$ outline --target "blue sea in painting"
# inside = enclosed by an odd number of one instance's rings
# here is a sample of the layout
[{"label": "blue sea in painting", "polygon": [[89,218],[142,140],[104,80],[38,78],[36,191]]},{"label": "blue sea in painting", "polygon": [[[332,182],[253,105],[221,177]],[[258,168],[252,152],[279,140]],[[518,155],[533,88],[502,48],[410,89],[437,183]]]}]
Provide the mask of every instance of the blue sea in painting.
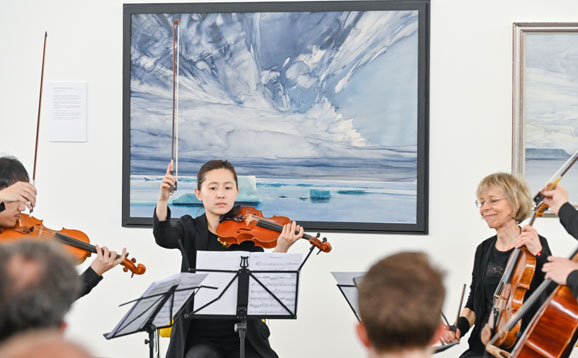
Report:
[{"label": "blue sea in painting", "polygon": [[[298,220],[394,223],[416,223],[417,153],[417,101],[418,15],[416,11],[339,11],[335,12],[167,14],[141,14],[132,16],[131,51],[131,189],[131,217],[149,217],[158,193],[159,179],[164,173],[171,155],[172,111],[172,58],[173,20],[179,20],[180,47],[179,66],[178,143],[179,173],[185,189],[204,161],[216,158],[231,160],[240,176],[255,176],[260,208],[266,213],[289,216]],[[195,215],[203,208],[178,205],[173,207],[174,216],[184,213]],[[180,186],[179,196],[188,192]]]},{"label": "blue sea in painting", "polygon": [[[286,216],[298,221],[351,221],[367,223],[382,223],[386,217],[389,223],[411,223],[415,220],[416,202],[415,183],[398,183],[313,180],[262,180],[257,179],[256,186],[260,202],[240,202],[241,205],[251,205],[261,210],[266,217],[276,216]],[[131,179],[131,217],[151,217],[155,206],[162,177],[134,175]],[[194,217],[203,213],[203,209],[199,202],[189,205],[174,205],[170,203],[173,218],[188,214]],[[196,183],[194,179],[181,178],[178,191],[174,193],[172,201],[184,196],[189,197],[194,194]],[[244,196],[242,189],[239,198]]]}]

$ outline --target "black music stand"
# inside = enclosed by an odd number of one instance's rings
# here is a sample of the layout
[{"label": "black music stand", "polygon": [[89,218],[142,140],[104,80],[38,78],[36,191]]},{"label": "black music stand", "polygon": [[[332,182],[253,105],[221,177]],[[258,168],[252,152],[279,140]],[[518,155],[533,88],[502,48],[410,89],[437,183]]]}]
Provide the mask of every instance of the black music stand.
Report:
[{"label": "black music stand", "polygon": [[358,309],[358,291],[357,284],[360,279],[365,275],[365,272],[331,272],[337,282],[337,286],[344,297],[347,303],[353,312],[358,321],[360,321],[360,317]]},{"label": "black music stand", "polygon": [[[211,267],[220,266],[220,264],[233,262],[238,268],[232,270],[230,264],[225,264],[226,269],[196,269],[195,272],[209,273],[208,284],[219,287],[220,293],[215,297],[210,297],[212,293],[205,292],[206,298],[196,297],[193,311],[185,314],[185,318],[235,319],[239,321],[234,328],[239,334],[240,344],[240,358],[245,358],[245,341],[248,319],[296,319],[297,302],[300,270],[305,261],[301,262],[301,255],[238,251],[216,252],[198,251],[197,267],[205,267],[205,263]],[[292,267],[296,269],[268,269],[260,270],[259,267],[282,267]]]},{"label": "black music stand", "polygon": [[158,329],[171,326],[171,320],[175,320],[183,312],[186,305],[197,292],[201,288],[215,288],[201,285],[202,281],[206,278],[207,274],[181,273],[153,283],[149,287],[140,298],[120,305],[121,306],[134,302],[134,304],[111,332],[103,334],[106,339],[110,339],[127,335],[139,332],[148,332],[148,338],[144,343],[149,345],[149,350],[150,358],[155,357],[155,347],[157,357],[159,356],[158,345]]}]

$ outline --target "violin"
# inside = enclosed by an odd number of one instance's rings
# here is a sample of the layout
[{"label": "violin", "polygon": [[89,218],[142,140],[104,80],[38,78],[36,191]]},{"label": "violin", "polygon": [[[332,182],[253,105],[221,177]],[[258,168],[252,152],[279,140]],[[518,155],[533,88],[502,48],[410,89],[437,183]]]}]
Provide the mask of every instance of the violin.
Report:
[{"label": "violin", "polygon": [[[283,226],[290,223],[290,219],[286,217],[276,216],[269,218],[264,218],[262,212],[252,207],[235,207],[230,213],[222,216],[216,231],[220,241],[225,245],[240,244],[245,241],[252,241],[258,246],[269,249],[276,247],[279,234],[283,231]],[[304,233],[302,238],[309,241],[311,245],[315,246],[321,251],[328,253],[332,248],[329,242],[324,238],[319,241],[319,234],[315,237]]]},{"label": "violin", "polygon": [[[65,245],[69,252],[76,260],[78,265],[83,263],[87,257],[96,252],[95,246],[91,245],[88,236],[83,232],[78,230],[64,229],[57,231],[47,228],[42,224],[43,221],[35,218],[26,214],[21,214],[19,221],[15,227],[9,228],[0,227],[0,242],[4,241],[26,239],[33,239],[56,240],[60,243]],[[141,275],[146,271],[146,267],[142,264],[135,265],[137,259],[131,259],[125,258],[121,263],[125,272],[131,271],[132,275]]]}]

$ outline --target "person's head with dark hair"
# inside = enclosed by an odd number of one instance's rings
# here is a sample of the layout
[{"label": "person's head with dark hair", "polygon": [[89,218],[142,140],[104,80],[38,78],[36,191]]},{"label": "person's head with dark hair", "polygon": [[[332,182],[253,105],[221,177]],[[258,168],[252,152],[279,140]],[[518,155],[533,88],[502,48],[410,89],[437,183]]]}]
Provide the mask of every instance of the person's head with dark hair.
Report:
[{"label": "person's head with dark hair", "polygon": [[198,200],[202,202],[206,213],[209,217],[216,218],[229,212],[233,207],[239,191],[237,174],[233,166],[229,161],[223,160],[211,160],[202,165],[197,175],[197,188],[195,188],[195,194]]},{"label": "person's head with dark hair", "polygon": [[0,245],[0,342],[14,334],[35,329],[60,329],[64,327],[64,317],[78,295],[79,287],[79,279],[73,263],[71,259],[62,246],[52,242],[32,240],[21,240]]},{"label": "person's head with dark hair", "polygon": [[442,329],[440,322],[442,305],[445,297],[445,291],[441,274],[431,263],[426,254],[414,252],[403,252],[385,258],[374,264],[360,282],[359,287],[359,309],[361,321],[358,326],[357,331],[362,342],[368,348],[370,357],[401,357],[409,353],[414,357],[429,357],[432,353],[431,345],[435,342]]},{"label": "person's head with dark hair", "polygon": [[20,213],[27,208],[33,209],[36,201],[36,190],[33,185],[29,183],[29,177],[27,171],[19,160],[13,157],[6,157],[0,157],[0,229],[3,227],[13,227],[17,224],[20,217]]},{"label": "person's head with dark hair", "polygon": [[206,174],[211,171],[219,169],[224,169],[230,171],[234,178],[236,186],[238,186],[238,180],[236,172],[233,166],[229,161],[225,160],[210,160],[202,165],[197,175],[197,189],[200,190],[203,183],[206,179]]},{"label": "person's head with dark hair", "polygon": [[29,176],[26,170],[21,162],[17,159],[13,157],[5,156],[0,158],[0,189],[3,189],[15,183],[20,181],[29,182]]}]

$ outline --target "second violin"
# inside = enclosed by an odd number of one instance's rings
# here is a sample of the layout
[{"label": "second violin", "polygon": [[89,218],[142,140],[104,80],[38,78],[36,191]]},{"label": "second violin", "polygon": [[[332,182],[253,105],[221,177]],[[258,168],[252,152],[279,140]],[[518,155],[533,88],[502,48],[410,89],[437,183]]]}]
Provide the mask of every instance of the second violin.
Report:
[{"label": "second violin", "polygon": [[[76,259],[78,264],[84,262],[87,257],[96,252],[95,246],[91,245],[88,236],[81,231],[68,229],[64,229],[57,231],[48,228],[43,225],[41,220],[25,214],[21,214],[17,225],[11,228],[0,227],[0,241],[18,240],[30,238],[34,239],[55,240],[62,244],[66,245],[71,255]],[[119,264],[125,267],[122,269],[126,272],[130,270],[132,274],[143,275],[147,268],[141,264],[136,265],[136,260],[127,258]]]},{"label": "second violin", "polygon": [[[220,222],[217,228],[217,234],[221,242],[226,245],[239,244],[244,241],[252,241],[258,246],[265,248],[275,248],[279,234],[283,230],[283,226],[292,222],[289,218],[276,216],[269,218],[264,218],[262,212],[252,207],[235,207],[230,213],[221,217]],[[332,248],[329,242],[324,237],[321,241],[318,237],[316,237],[304,233],[303,239],[307,240],[321,251],[328,253]]]}]

